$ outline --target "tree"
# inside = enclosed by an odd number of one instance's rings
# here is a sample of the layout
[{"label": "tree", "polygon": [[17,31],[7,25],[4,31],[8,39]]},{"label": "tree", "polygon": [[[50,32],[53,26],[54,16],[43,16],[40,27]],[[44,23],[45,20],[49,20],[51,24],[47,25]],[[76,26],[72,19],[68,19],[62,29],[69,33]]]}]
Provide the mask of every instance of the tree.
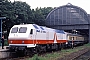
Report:
[{"label": "tree", "polygon": [[52,7],[48,7],[40,8],[42,7],[38,8],[38,7],[35,9],[31,9],[29,5],[25,2],[17,1],[12,2],[9,0],[0,0],[0,16],[2,16],[6,17],[6,20],[3,20],[3,26],[2,24],[3,28],[3,31],[5,31],[9,32],[11,27],[14,25],[24,23],[32,23],[40,25],[45,25],[45,19],[46,17],[53,8]]},{"label": "tree", "polygon": [[36,9],[32,11],[33,13],[33,20],[36,24],[41,25],[45,25],[45,19],[46,17],[53,8],[51,7],[49,7],[45,8],[47,7],[41,8],[42,7],[38,8],[38,6]]},{"label": "tree", "polygon": [[16,24],[25,23],[27,23],[29,21],[27,20],[31,21],[29,20],[31,17],[30,18],[31,14],[30,15],[31,11],[30,6],[24,2],[17,1],[13,2],[13,3],[7,0],[2,0],[0,3],[0,8],[1,6],[0,11],[1,16],[7,17],[6,18],[6,20],[3,20],[3,26],[2,24],[3,28],[3,31],[5,31],[5,30],[9,32],[11,27]]},{"label": "tree", "polygon": [[31,11],[30,7],[27,3],[26,5],[26,2],[23,2],[17,1],[13,3],[14,7],[14,11],[15,9],[14,13],[17,17],[17,22],[16,23],[20,22],[21,23],[27,23],[30,18],[31,13],[30,15]]}]

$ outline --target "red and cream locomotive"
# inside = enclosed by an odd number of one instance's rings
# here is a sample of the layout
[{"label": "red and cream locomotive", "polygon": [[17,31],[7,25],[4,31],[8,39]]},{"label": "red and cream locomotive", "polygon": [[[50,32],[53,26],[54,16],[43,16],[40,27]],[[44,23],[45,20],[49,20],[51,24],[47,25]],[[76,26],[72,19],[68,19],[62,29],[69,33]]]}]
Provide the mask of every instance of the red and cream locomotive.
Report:
[{"label": "red and cream locomotive", "polygon": [[47,51],[50,50],[48,51],[53,50],[59,50],[63,47],[67,47],[65,46],[67,45],[69,40],[66,32],[62,30],[59,30],[46,27],[37,25],[35,24],[23,24],[21,25],[15,25],[11,28],[8,39],[9,45],[9,49],[12,51],[26,51],[24,52],[29,51],[33,52],[37,53],[35,52]]}]

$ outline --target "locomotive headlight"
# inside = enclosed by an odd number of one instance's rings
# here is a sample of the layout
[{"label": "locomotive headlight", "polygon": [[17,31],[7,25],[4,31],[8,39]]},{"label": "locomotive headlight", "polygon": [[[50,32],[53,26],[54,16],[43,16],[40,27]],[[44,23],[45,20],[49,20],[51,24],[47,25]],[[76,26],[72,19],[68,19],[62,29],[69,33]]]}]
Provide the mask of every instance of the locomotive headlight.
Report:
[{"label": "locomotive headlight", "polygon": [[25,41],[22,41],[22,45],[24,42]]},{"label": "locomotive headlight", "polygon": [[9,42],[12,43],[12,41]]},{"label": "locomotive headlight", "polygon": [[65,43],[68,44],[68,42]]}]

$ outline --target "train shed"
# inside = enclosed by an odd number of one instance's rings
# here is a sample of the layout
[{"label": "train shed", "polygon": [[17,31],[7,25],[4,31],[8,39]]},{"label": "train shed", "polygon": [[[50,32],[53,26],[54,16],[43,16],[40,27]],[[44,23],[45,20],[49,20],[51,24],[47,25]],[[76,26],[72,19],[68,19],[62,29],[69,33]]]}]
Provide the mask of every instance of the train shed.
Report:
[{"label": "train shed", "polygon": [[46,23],[45,21],[46,25],[47,26],[51,28],[60,29],[61,29],[71,33],[77,33],[85,36],[88,37],[88,42],[90,42],[90,15],[88,14],[87,13],[85,10],[77,6],[75,6],[70,3],[66,4],[68,5],[61,6],[56,8],[49,13],[46,18]]}]

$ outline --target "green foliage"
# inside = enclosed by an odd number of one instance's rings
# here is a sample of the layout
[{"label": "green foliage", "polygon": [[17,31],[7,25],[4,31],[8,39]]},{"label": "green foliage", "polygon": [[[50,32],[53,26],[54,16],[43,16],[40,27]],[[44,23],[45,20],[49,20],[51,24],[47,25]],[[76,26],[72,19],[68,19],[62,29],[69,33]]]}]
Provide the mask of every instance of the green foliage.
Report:
[{"label": "green foliage", "polygon": [[39,60],[38,55],[36,53],[32,59],[35,60]]},{"label": "green foliage", "polygon": [[4,44],[6,46],[8,46],[8,40],[5,39]]},{"label": "green foliage", "polygon": [[90,47],[90,43],[84,45],[87,47]]},{"label": "green foliage", "polygon": [[34,9],[33,12],[34,16],[33,14],[34,22],[39,25],[45,25],[45,19],[46,17],[53,8],[51,7],[49,7],[45,8],[47,7],[41,8],[39,8],[37,7],[34,12]]},{"label": "green foliage", "polygon": [[56,59],[61,58],[65,56],[65,55],[69,55],[71,53],[76,52],[80,50],[85,49],[87,47],[89,47],[90,49],[90,43],[86,44],[82,46],[75,47],[72,49],[63,49],[60,51],[58,51],[44,55],[45,56],[41,55],[41,56],[36,55],[33,57],[26,60],[38,60],[36,59],[41,60],[58,60]]},{"label": "green foliage", "polygon": [[12,2],[9,0],[0,0],[0,17],[3,16],[7,18],[3,20],[2,25],[2,29],[3,31],[7,31],[8,32],[7,35],[8,36],[10,29],[13,25],[24,23],[26,24],[27,22],[27,24],[32,23],[45,26],[45,19],[46,17],[53,8],[51,7],[38,8],[38,7],[35,9],[31,9],[29,5],[25,2],[17,1]]},{"label": "green foliage", "polygon": [[44,58],[39,56],[36,54],[35,53],[34,57],[33,57],[30,59],[27,60],[47,60],[45,59]]}]

